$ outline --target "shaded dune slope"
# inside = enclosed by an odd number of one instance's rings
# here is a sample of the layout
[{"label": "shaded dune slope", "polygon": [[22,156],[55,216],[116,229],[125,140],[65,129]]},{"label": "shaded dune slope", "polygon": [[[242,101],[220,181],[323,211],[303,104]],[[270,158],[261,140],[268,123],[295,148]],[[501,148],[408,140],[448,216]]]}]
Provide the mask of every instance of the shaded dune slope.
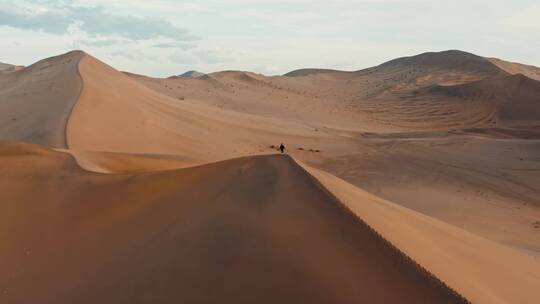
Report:
[{"label": "shaded dune slope", "polygon": [[10,140],[30,142],[60,148],[66,148],[66,124],[74,104],[77,102],[81,87],[81,82],[78,72],[78,66],[80,59],[84,56],[82,52],[76,51],[40,61],[30,66],[6,73],[0,74],[0,140]]},{"label": "shaded dune slope", "polygon": [[360,70],[353,72],[329,69],[310,68],[294,70],[283,75],[285,76],[298,77],[318,74],[331,73],[339,73],[348,74],[352,76],[376,69],[382,70],[408,66],[418,68],[455,69],[465,71],[473,71],[491,74],[498,74],[502,72],[502,69],[496,65],[495,61],[467,52],[456,50],[449,50],[438,52],[428,52],[412,56],[396,58],[383,63],[375,67]]},{"label": "shaded dune slope", "polygon": [[352,72],[327,69],[300,69],[284,74],[284,76],[297,77],[311,76],[321,74],[338,74],[343,77],[347,76],[353,78],[367,74],[385,74],[388,80],[395,77],[395,73],[401,74],[406,69],[411,75],[402,75],[407,76],[420,77],[435,71],[458,71],[471,75],[475,74],[479,77],[484,76],[504,75],[508,73],[489,59],[470,53],[457,50],[450,50],[438,52],[428,52],[412,56],[397,58],[383,63],[377,66]]},{"label": "shaded dune slope", "polygon": [[88,171],[102,173],[136,173],[163,170],[179,169],[194,166],[200,163],[190,158],[176,155],[156,154],[136,154],[124,153],[102,152],[61,149],[59,151],[65,152],[71,154],[75,159],[80,167]]},{"label": "shaded dune slope", "polygon": [[236,159],[182,170],[130,175],[101,175],[82,171],[69,155],[26,144],[3,144],[0,149],[0,164],[10,169],[0,172],[0,191],[7,195],[0,205],[0,256],[2,301],[8,303],[50,302],[65,303],[185,302],[192,303],[461,303],[467,302],[401,254],[345,209],[315,183],[309,175],[287,156],[264,156]]},{"label": "shaded dune slope", "polygon": [[428,68],[453,69],[467,71],[474,71],[489,74],[498,74],[502,72],[498,67],[486,58],[469,53],[457,50],[448,50],[450,51],[434,52],[429,52],[413,56],[398,58],[384,63],[379,66],[381,68],[396,66],[410,66]]},{"label": "shaded dune slope", "polygon": [[197,78],[205,76],[205,74],[197,71],[191,70],[192,71],[188,71],[180,75],[174,76],[170,76],[173,77],[190,78]]},{"label": "shaded dune slope", "polygon": [[347,74],[345,73],[350,73],[352,72],[348,72],[330,69],[307,68],[306,68],[304,69],[300,69],[289,72],[283,75],[283,76],[290,77],[298,77],[312,75],[328,73],[340,73]]}]

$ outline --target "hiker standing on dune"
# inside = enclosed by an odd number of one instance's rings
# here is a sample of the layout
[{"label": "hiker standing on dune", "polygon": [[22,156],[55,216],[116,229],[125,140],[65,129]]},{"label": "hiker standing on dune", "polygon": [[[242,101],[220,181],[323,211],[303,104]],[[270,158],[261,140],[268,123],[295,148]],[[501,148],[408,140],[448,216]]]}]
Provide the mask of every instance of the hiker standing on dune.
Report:
[{"label": "hiker standing on dune", "polygon": [[280,150],[283,155],[285,148],[285,147],[282,142],[279,147]]}]

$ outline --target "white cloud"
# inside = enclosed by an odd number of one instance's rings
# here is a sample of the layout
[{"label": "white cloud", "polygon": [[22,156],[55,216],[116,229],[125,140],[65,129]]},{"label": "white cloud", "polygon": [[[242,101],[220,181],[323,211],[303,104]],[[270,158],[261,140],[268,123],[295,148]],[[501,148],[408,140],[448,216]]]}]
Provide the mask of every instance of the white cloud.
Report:
[{"label": "white cloud", "polygon": [[198,61],[194,56],[187,52],[177,51],[175,51],[169,55],[167,58],[175,63],[182,64],[194,65]]},{"label": "white cloud", "polygon": [[115,35],[134,40],[148,39],[160,36],[179,41],[188,41],[196,38],[187,30],[176,26],[166,20],[156,17],[143,17],[110,13],[105,6],[83,6],[75,5],[70,1],[28,1],[26,3],[41,4],[30,9],[15,5],[0,5],[0,25],[29,30],[33,30],[59,34],[66,34],[70,26],[75,26],[86,33],[94,35]]},{"label": "white cloud", "polygon": [[188,50],[192,49],[196,47],[194,44],[182,42],[174,41],[171,41],[167,42],[162,42],[154,44],[153,47],[157,48],[170,49],[180,49],[185,51]]},{"label": "white cloud", "polygon": [[205,49],[203,50],[197,50],[193,52],[194,55],[198,57],[201,62],[208,64],[212,64],[235,61],[235,59],[231,51],[225,51],[217,49]]},{"label": "white cloud", "polygon": [[[540,9],[537,0],[457,0],[453,1],[417,0],[204,0],[197,1],[165,0],[30,0],[12,1],[0,0],[0,25],[0,30],[3,61],[28,64],[31,59],[59,53],[76,45],[121,69],[161,76],[165,76],[192,69],[208,72],[224,69],[235,69],[277,74],[304,67],[318,67],[354,70],[372,66],[393,58],[422,52],[449,49],[460,49],[482,55],[498,57],[540,66],[540,41],[537,37],[540,29]],[[23,51],[12,51],[15,40]],[[151,55],[155,60],[148,60],[140,53]]]}]

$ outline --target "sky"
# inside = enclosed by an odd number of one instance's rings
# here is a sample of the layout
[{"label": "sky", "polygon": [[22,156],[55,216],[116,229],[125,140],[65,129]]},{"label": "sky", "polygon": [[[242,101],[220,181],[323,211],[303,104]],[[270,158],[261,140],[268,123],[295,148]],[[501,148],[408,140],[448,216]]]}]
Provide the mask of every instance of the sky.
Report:
[{"label": "sky", "polygon": [[74,49],[81,49],[120,70],[160,77],[180,74],[189,70],[208,72],[223,70],[244,70],[271,75],[282,74],[298,68],[328,68],[346,70],[357,70],[373,66],[394,58],[413,55],[424,52],[457,49],[480,55],[540,66],[540,0],[459,0],[449,1],[415,0],[203,0],[196,1],[162,0],[145,1],[141,0],[0,0],[0,62],[22,65],[27,65],[44,58],[64,53]]}]

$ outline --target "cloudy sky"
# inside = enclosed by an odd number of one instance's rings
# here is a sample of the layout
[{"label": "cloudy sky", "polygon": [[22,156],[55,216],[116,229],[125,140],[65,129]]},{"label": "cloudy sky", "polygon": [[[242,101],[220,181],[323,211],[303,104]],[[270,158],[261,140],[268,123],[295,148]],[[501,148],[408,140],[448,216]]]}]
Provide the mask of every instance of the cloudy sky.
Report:
[{"label": "cloudy sky", "polygon": [[304,67],[318,67],[355,70],[375,65],[394,58],[429,51],[460,49],[481,55],[500,58],[540,66],[540,0],[457,0],[451,1],[417,0],[192,0],[185,1],[177,0],[0,0],[0,62],[27,65],[42,58],[63,53],[73,49],[82,49],[119,69],[156,76],[167,76],[193,69],[205,72],[230,69],[247,70],[273,75]]}]

